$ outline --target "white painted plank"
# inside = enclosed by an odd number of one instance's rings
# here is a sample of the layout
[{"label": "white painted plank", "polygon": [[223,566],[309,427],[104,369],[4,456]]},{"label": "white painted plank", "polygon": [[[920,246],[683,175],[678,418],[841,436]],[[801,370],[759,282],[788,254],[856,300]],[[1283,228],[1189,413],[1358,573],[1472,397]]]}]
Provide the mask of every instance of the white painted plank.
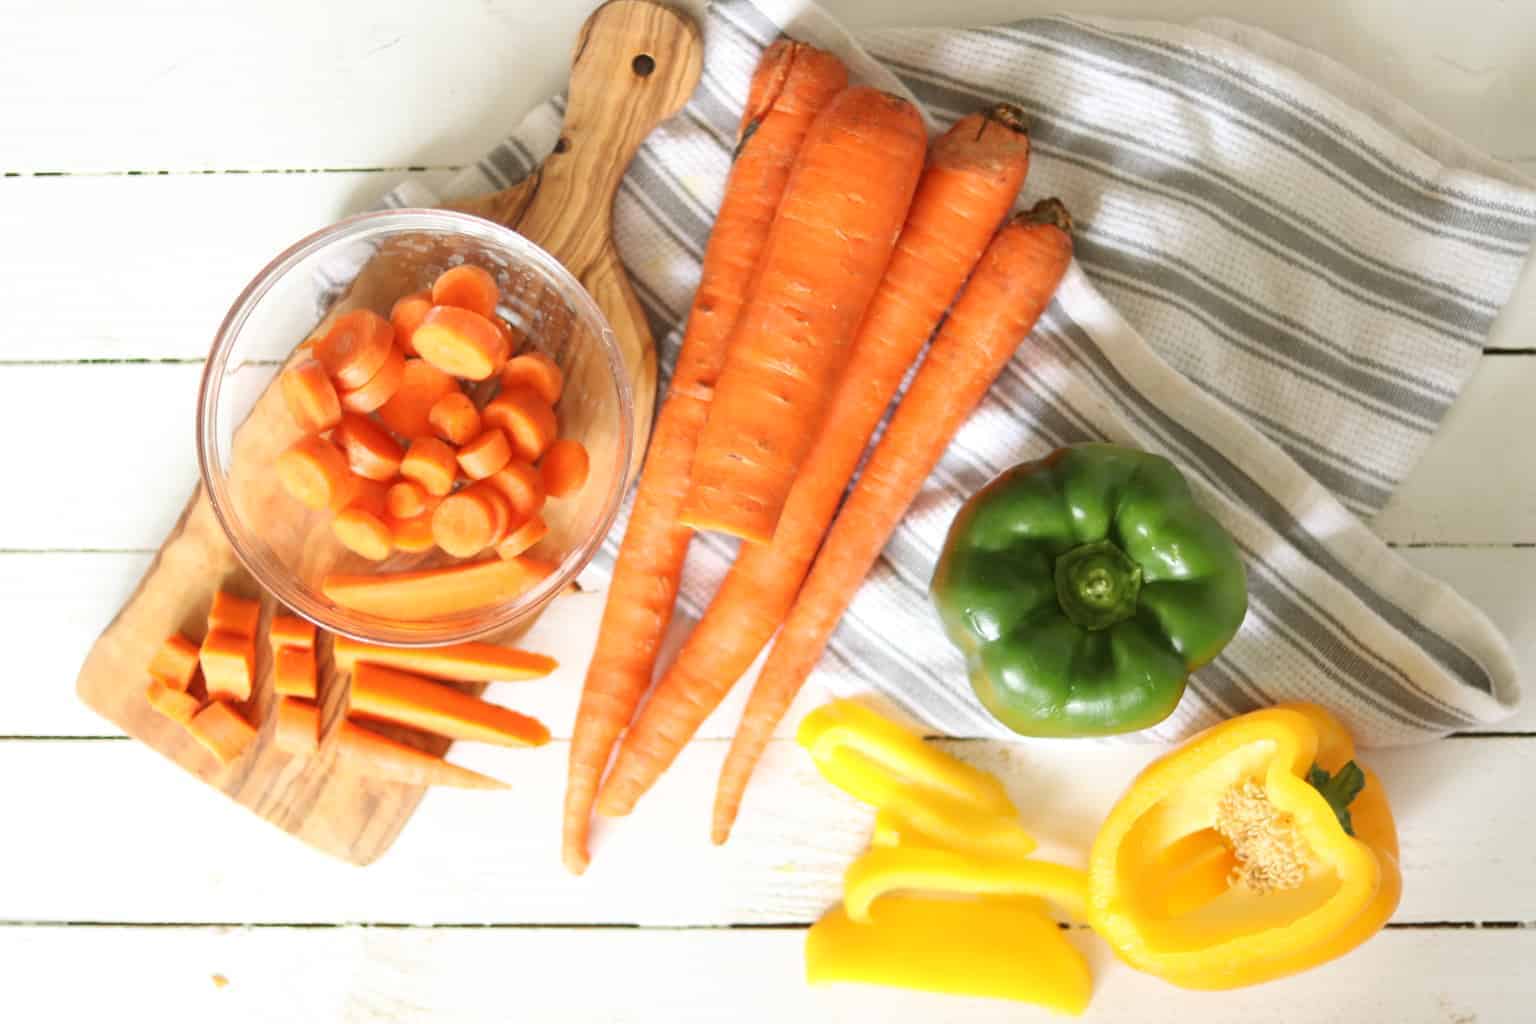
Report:
[{"label": "white painted plank", "polygon": [[[687,930],[233,929],[35,927],[0,929],[0,959],[25,966],[8,981],[7,1002],[31,1021],[118,1019],[124,1007],[155,1007],[155,1019],[169,1024],[303,1022],[462,1024],[516,1020],[579,1022],[866,1022],[1048,1022],[1062,1019],[1025,1005],[853,986],[810,987],[804,983],[802,930]],[[1527,1021],[1536,983],[1528,962],[1536,953],[1536,930],[1387,930],[1344,959],[1272,985],[1226,993],[1184,993],[1118,963],[1089,935],[1073,935],[1089,954],[1097,985],[1085,1022],[1300,1024],[1340,1021],[1512,1024]],[[60,984],[81,975],[84,964],[89,984]]]},{"label": "white painted plank", "polygon": [[[389,854],[364,871],[324,859],[133,743],[103,741],[11,741],[0,747],[0,818],[22,842],[5,844],[0,882],[0,907],[10,920],[169,922],[635,923],[665,925],[809,922],[837,895],[843,870],[867,842],[870,814],[821,782],[805,755],[789,741],[773,743],[748,798],[735,838],[721,849],[707,838],[709,808],[725,743],[692,744],[632,818],[600,828],[592,870],[578,880],[560,868],[557,833],[567,754],[562,741],[534,751],[467,749],[454,758],[511,781],[508,793],[432,792]],[[1365,760],[1381,773],[1399,817],[1406,888],[1398,922],[1536,921],[1536,835],[1528,809],[1536,793],[1530,770],[1536,739],[1456,739],[1413,749],[1374,752]],[[1047,858],[1080,863],[1101,818],[1155,749],[1066,743],[948,743],[947,748],[1003,777]]]},{"label": "white painted plank", "polygon": [[[0,736],[115,736],[118,730],[76,701],[73,690],[74,677],[86,650],[121,605],[149,563],[149,555],[132,553],[69,552],[38,554],[0,554],[0,607],[8,610],[0,626],[0,645],[10,652],[9,675],[19,682],[0,696]],[[1451,584],[1491,617],[1509,638],[1528,679],[1536,679],[1536,553],[1536,548],[1448,548],[1403,550],[1407,560]],[[558,737],[569,737],[582,678],[601,612],[601,594],[563,598],[522,642],[525,646],[561,658],[562,668],[550,678],[533,683],[500,685],[490,696],[544,720]],[[700,730],[700,738],[729,738],[738,720],[746,688],[740,686]],[[1536,732],[1536,704],[1528,700],[1519,715],[1490,730]],[[792,713],[779,728],[779,736],[790,737],[799,713]],[[808,691],[797,706],[799,712],[820,702],[820,695]]]}]

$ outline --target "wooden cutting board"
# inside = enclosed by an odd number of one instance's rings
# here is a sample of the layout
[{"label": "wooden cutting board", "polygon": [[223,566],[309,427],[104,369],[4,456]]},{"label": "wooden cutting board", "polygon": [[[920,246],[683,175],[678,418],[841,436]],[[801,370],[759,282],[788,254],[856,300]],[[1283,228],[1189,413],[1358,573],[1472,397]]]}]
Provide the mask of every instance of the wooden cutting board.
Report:
[{"label": "wooden cutting board", "polygon": [[[255,597],[259,590],[234,554],[202,488],[198,488],[134,594],[93,646],[78,677],[77,692],[87,705],[194,775],[322,851],[357,864],[368,864],[387,850],[424,795],[419,787],[368,780],[337,767],[326,743],[319,757],[290,758],[271,744],[271,662],[266,643],[258,639],[256,688],[244,711],[262,729],[255,745],[229,766],[221,766],[178,726],[151,710],[143,698],[147,666],[158,644],[175,631],[200,640],[212,596],[220,588]],[[601,306],[620,343],[635,393],[636,466],[649,433],[656,386],[656,357],[653,340],[611,238],[611,210],[619,182],[644,137],[687,102],[702,69],[702,41],[689,18],[650,0],[611,0],[587,19],[575,46],[567,109],[560,143],[540,169],[513,188],[453,204],[455,208],[510,226],[555,255],[581,282]],[[391,271],[382,257],[365,268],[330,316],[389,294]],[[270,390],[236,433],[236,449],[260,450],[282,405]],[[340,719],[346,691],[331,662],[329,644],[322,638],[320,667],[323,716],[327,729]],[[440,754],[449,745],[398,732],[394,735]],[[263,595],[262,638],[274,611],[272,598]]]}]

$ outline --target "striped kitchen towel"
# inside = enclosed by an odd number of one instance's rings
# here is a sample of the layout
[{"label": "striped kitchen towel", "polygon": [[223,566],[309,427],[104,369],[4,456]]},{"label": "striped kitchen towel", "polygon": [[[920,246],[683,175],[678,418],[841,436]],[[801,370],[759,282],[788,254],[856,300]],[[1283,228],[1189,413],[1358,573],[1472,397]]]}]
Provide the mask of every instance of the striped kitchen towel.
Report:
[{"label": "striped kitchen towel", "polygon": [[[1219,22],[1190,27],[1084,18],[1038,18],[990,28],[880,31],[854,38],[803,0],[719,0],[708,11],[704,79],[688,107],[647,141],[629,173],[616,206],[616,239],[648,312],[669,372],[721,192],[750,73],[762,49],[782,31],[841,53],[858,79],[915,98],[938,129],[984,104],[1007,99],[1028,112],[1035,152],[1024,201],[1058,194],[1077,219],[1077,262],[1048,313],[953,445],[847,615],[813,682],[838,695],[876,692],[909,717],[948,735],[1010,737],[971,696],[960,656],[945,641],[924,592],[947,526],[963,499],[1004,468],[1072,442],[1105,438],[1162,453],[1178,464],[1244,550],[1250,578],[1250,611],[1240,634],[1216,662],[1197,673],[1177,713],[1141,738],[1174,739],[1227,716],[1281,700],[1313,699],[1335,710],[1366,744],[1407,743],[1508,716],[1518,697],[1517,671],[1509,646],[1478,610],[1392,553],[1368,526],[1419,457],[1480,358],[1480,347],[1517,281],[1536,232],[1536,194],[1494,162],[1470,151],[1333,63],[1242,26]],[[524,176],[557,139],[562,104],[558,98],[535,111],[511,138],[435,192],[416,181],[388,196],[400,207],[502,187]],[[734,545],[712,534],[693,543],[680,611],[698,616],[730,562]],[[594,570],[605,573],[623,530],[621,519]]]}]

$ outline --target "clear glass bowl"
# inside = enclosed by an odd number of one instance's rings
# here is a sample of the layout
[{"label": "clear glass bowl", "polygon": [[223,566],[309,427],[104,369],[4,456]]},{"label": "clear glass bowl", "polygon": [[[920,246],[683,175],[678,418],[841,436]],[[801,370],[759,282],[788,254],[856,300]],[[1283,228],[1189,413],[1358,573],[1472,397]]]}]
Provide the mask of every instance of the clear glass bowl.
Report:
[{"label": "clear glass bowl", "polygon": [[[369,642],[421,647],[463,641],[526,624],[583,569],[601,544],[619,509],[633,442],[632,392],[613,333],[593,299],[554,258],[516,233],[477,217],[439,210],[401,210],[355,216],[307,237],[276,257],[241,293],[223,322],[209,354],[198,403],[198,452],[203,482],[214,512],[240,561],[276,599],[328,631]],[[532,553],[558,564],[557,571],[529,591],[471,612],[403,620],[358,613],[330,602],[319,587],[327,573],[395,572],[444,566],[460,561],[435,550],[421,554],[396,553],[384,562],[368,562],[335,542],[328,513],[311,511],[289,497],[275,477],[273,458],[300,437],[273,383],[286,361],[339,300],[342,309],[366,307],[386,316],[397,297],[426,288],[447,267],[468,262],[489,270],[503,287],[500,314],[528,337],[524,350],[539,349],[560,364],[567,382],[557,409],[561,435],[584,443],[590,455],[590,476],[579,494],[547,503],[542,513],[551,529]]]}]

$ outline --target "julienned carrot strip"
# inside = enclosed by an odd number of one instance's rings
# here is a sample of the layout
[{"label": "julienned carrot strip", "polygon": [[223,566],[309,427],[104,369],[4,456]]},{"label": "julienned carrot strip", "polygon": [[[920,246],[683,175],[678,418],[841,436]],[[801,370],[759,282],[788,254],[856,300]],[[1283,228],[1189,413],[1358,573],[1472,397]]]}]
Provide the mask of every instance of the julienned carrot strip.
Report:
[{"label": "julienned carrot strip", "polygon": [[297,647],[279,647],[274,654],[273,687],[277,694],[315,699],[317,693],[317,663],[315,650]]},{"label": "julienned carrot strip", "polygon": [[369,662],[361,662],[353,669],[349,692],[349,715],[385,721],[452,739],[484,742],[504,746],[541,746],[549,741],[549,730],[537,720],[467,694],[447,684]]},{"label": "julienned carrot strip", "polygon": [[1027,171],[1029,148],[1020,110],[1003,105],[961,118],[933,147],[884,279],[856,335],[850,359],[820,433],[789,494],[771,543],[744,546],[705,614],[627,732],[596,806],[605,815],[626,815],[666,769],[761,651],[789,610],[870,437],[903,379],[1015,200]]},{"label": "julienned carrot strip", "polygon": [[486,483],[495,488],[508,498],[515,514],[524,519],[534,516],[542,509],[545,499],[545,493],[542,475],[534,465],[520,458],[514,457],[499,471],[486,479]]},{"label": "julienned carrot strip", "polygon": [[541,459],[539,467],[545,491],[550,497],[563,498],[578,493],[586,482],[589,472],[589,457],[586,449],[581,443],[570,439],[559,439],[554,442]]},{"label": "julienned carrot strip", "polygon": [[507,435],[513,453],[526,461],[537,461],[558,435],[558,420],[553,408],[538,393],[527,387],[518,386],[501,391],[482,411],[482,422],[486,429],[497,428]]},{"label": "julienned carrot strip", "polygon": [[1057,200],[1045,200],[1003,227],[989,245],[951,311],[826,538],[754,688],[723,766],[716,796],[712,834],[717,844],[727,839],[752,771],[782,716],[821,655],[835,627],[890,536],[953,437],[1038,320],[1068,268],[1072,254],[1069,215]]},{"label": "julienned carrot strip", "polygon": [[555,361],[541,352],[529,352],[510,359],[501,374],[502,389],[526,387],[537,393],[551,406],[557,405],[563,389],[563,372]]},{"label": "julienned carrot strip", "polygon": [[421,436],[412,441],[402,461],[400,471],[402,476],[421,485],[428,494],[439,497],[446,495],[451,491],[457,476],[458,469],[455,450],[435,437]]},{"label": "julienned carrot strip", "polygon": [[732,337],[727,360],[692,467],[691,485],[680,519],[690,527],[727,532],[758,544],[770,540],[791,485],[817,436],[856,329],[881,280],[922,170],[926,138],[921,116],[910,102],[869,88],[850,88],[834,99],[811,126],[770,231],[750,297]]},{"label": "julienned carrot strip", "polygon": [[415,350],[412,340],[415,330],[433,305],[430,291],[420,291],[403,297],[395,302],[389,317],[391,325],[395,332],[395,341],[407,355],[415,355]]},{"label": "julienned carrot strip", "polygon": [[151,678],[145,690],[146,699],[153,709],[167,718],[184,725],[188,723],[196,713],[199,707],[197,699],[184,691],[176,689],[165,680],[160,678]]},{"label": "julienned carrot strip", "polygon": [[393,396],[376,411],[380,421],[392,431],[408,441],[431,434],[430,411],[435,404],[446,395],[459,390],[458,381],[424,359],[405,359],[400,385]]},{"label": "julienned carrot strip", "polygon": [[149,663],[148,672],[151,677],[160,679],[173,688],[185,692],[190,686],[199,668],[199,650],[197,645],[180,634],[174,634],[161,645]]},{"label": "julienned carrot strip", "polygon": [[348,504],[358,485],[358,478],[351,472],[343,453],[322,437],[308,437],[297,442],[276,458],[276,472],[287,493],[297,501],[310,508],[338,510]]},{"label": "julienned carrot strip", "polygon": [[356,309],[340,316],[314,347],[314,356],[324,367],[340,390],[360,388],[375,376],[384,364],[394,345],[394,331],[389,321],[368,309]]},{"label": "julienned carrot strip", "polygon": [[406,553],[419,553],[432,550],[436,545],[432,532],[432,517],[428,514],[421,514],[409,519],[391,519],[390,524],[395,550]]},{"label": "julienned carrot strip", "polygon": [[469,611],[511,599],[525,592],[554,572],[556,565],[545,560],[524,556],[514,559],[491,559],[439,569],[404,573],[355,575],[331,574],[322,580],[322,592],[331,600],[344,607],[371,614],[408,621]]},{"label": "julienned carrot strip", "polygon": [[368,662],[442,680],[476,682],[528,680],[546,676],[558,667],[558,662],[548,656],[487,643],[469,642],[430,648],[398,648],[373,645],[339,636],[335,638],[334,657],[338,669],[349,672],[361,662]]},{"label": "julienned carrot strip", "polygon": [[297,361],[280,375],[282,396],[290,414],[298,428],[305,433],[319,433],[335,426],[341,415],[341,406],[337,392],[323,365],[313,358]]},{"label": "julienned carrot strip", "polygon": [[420,356],[450,375],[474,381],[485,380],[500,370],[507,360],[507,343],[495,326],[484,316],[469,310],[453,306],[437,305],[429,312],[413,334],[413,342]]},{"label": "julienned carrot strip", "polygon": [[349,467],[358,476],[377,481],[391,481],[398,473],[404,453],[400,444],[383,428],[366,416],[351,412],[342,416],[331,438],[346,456]]},{"label": "julienned carrot strip", "polygon": [[386,509],[391,518],[401,520],[414,518],[424,513],[428,505],[428,496],[424,488],[418,483],[408,480],[402,480],[390,485],[386,493]]},{"label": "julienned carrot strip", "polygon": [[319,743],[319,720],[318,709],[311,703],[289,696],[283,696],[277,700],[274,712],[275,725],[274,741],[278,749],[290,754],[302,756],[316,753]]},{"label": "julienned carrot strip", "polygon": [[429,412],[428,419],[437,436],[454,445],[464,445],[481,433],[480,412],[471,399],[462,392],[454,391],[440,399]]},{"label": "julienned carrot strip", "polygon": [[[574,874],[584,871],[588,862],[587,840],[592,806],[615,743],[650,682],[656,656],[670,620],[692,530],[677,523],[696,446],[743,302],[796,156],[814,117],[847,83],[847,69],[835,56],[802,43],[783,38],[769,46],[754,74],[740,130],[738,150],[705,253],[700,284],[687,317],[685,333],[667,398],[659,413],[610,586],[595,652],[586,676],[571,745],[562,826],[562,859]],[[534,519],[501,544],[500,553],[513,551]]]},{"label": "julienned carrot strip", "polygon": [[482,480],[493,475],[504,467],[512,457],[510,442],[505,432],[495,427],[484,430],[457,452],[457,460],[465,475],[473,480]]},{"label": "julienned carrot strip", "polygon": [[496,532],[496,513],[483,491],[467,488],[445,498],[437,507],[432,516],[432,533],[438,547],[448,554],[461,558],[467,558],[478,554],[491,544]]},{"label": "julienned carrot strip", "polygon": [[535,514],[513,530],[496,547],[497,555],[502,558],[515,558],[527,552],[548,534],[549,528],[543,517]]},{"label": "julienned carrot strip", "polygon": [[431,298],[434,305],[456,307],[469,310],[487,318],[493,317],[499,300],[499,289],[493,276],[481,267],[464,264],[443,272],[435,281],[431,290]]},{"label": "julienned carrot strip", "polygon": [[222,700],[214,700],[196,713],[186,725],[190,734],[222,764],[227,764],[235,760],[251,746],[258,732],[233,706]]},{"label": "julienned carrot strip", "polygon": [[[504,783],[436,757],[416,748],[380,735],[350,721],[343,721],[336,726],[331,738],[339,765],[366,777],[418,786],[442,785],[473,789],[506,789]],[[286,698],[278,702],[278,745],[292,753],[312,753],[317,751],[320,721],[318,708],[307,702]],[[315,745],[309,745],[308,736],[316,737]]]},{"label": "julienned carrot strip", "polygon": [[253,635],[216,630],[206,636],[199,652],[199,660],[209,699],[226,699],[242,701],[250,699],[255,670],[255,641]]},{"label": "julienned carrot strip", "polygon": [[252,599],[242,598],[221,590],[215,593],[207,619],[208,631],[221,630],[254,637],[257,631],[260,613],[260,601]]},{"label": "julienned carrot strip", "polygon": [[274,651],[283,647],[295,647],[303,649],[314,649],[316,637],[316,628],[314,624],[298,616],[289,614],[275,614],[272,618],[268,631],[268,639]]},{"label": "julienned carrot strip", "polygon": [[398,390],[404,378],[405,357],[399,346],[392,346],[385,361],[372,378],[358,388],[342,391],[338,399],[343,408],[352,412],[364,414],[374,412],[384,405]]}]

